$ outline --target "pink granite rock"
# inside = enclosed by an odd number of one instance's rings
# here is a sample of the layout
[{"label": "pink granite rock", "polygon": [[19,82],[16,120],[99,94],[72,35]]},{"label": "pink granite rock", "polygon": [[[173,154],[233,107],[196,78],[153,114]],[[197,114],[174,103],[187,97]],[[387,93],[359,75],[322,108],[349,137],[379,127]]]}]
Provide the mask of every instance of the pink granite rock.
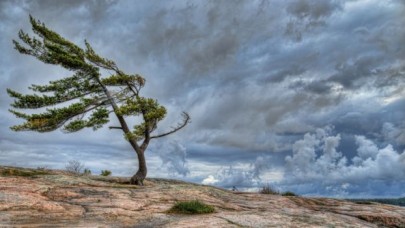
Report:
[{"label": "pink granite rock", "polygon": [[[145,186],[140,187],[127,185],[128,180],[124,178],[89,176],[70,176],[61,171],[49,171],[38,173],[37,170],[5,167],[0,167],[0,227],[104,227],[380,227],[405,227],[405,208],[375,203],[369,204],[358,204],[342,200],[318,198],[308,198],[293,196],[288,197],[277,195],[270,195],[254,193],[237,193],[212,187],[193,184],[178,181],[150,179],[145,182]],[[201,215],[179,215],[165,212],[176,202],[197,199],[215,207],[216,213]]]}]

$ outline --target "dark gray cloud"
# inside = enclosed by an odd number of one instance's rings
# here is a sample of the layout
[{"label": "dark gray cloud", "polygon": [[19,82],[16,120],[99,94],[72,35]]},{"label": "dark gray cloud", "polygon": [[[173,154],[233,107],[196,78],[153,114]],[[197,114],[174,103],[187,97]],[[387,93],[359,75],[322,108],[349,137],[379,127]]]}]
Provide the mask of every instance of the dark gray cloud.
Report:
[{"label": "dark gray cloud", "polygon": [[[83,160],[92,170],[111,169],[115,174],[130,175],[136,169],[136,158],[120,132],[104,129],[94,133],[90,130],[67,135],[58,131],[46,134],[10,132],[9,126],[19,123],[7,110],[12,101],[5,93],[6,87],[28,93],[27,87],[33,83],[40,84],[69,75],[69,72],[54,66],[45,65],[29,57],[20,55],[13,49],[11,40],[16,38],[19,29],[29,30],[28,14],[32,14],[62,35],[80,45],[87,39],[100,54],[115,60],[123,70],[144,75],[146,79],[145,95],[156,98],[168,108],[169,115],[160,125],[162,131],[177,123],[182,110],[189,111],[193,121],[187,128],[163,141],[153,141],[147,153],[150,176],[174,177],[226,187],[237,185],[246,189],[277,181],[279,188],[291,188],[299,193],[327,195],[360,194],[379,196],[401,194],[398,189],[405,186],[401,181],[389,186],[389,180],[396,181],[400,177],[389,174],[402,165],[399,161],[405,148],[405,102],[405,52],[404,5],[402,1],[339,1],[294,1],[233,1],[172,1],[168,2],[142,1],[20,1],[0,1],[0,46],[2,51],[0,59],[0,127],[0,163],[35,167],[45,165],[61,169],[69,159]],[[365,144],[377,152],[367,165],[380,169],[378,156],[388,156],[392,165],[387,172],[368,177],[356,171],[355,157],[361,157],[363,163],[368,160],[361,155]],[[344,179],[333,179],[333,172],[325,175],[331,179],[331,183],[327,183],[318,178],[311,179],[311,169],[305,168],[312,165],[318,168],[333,167]],[[315,133],[325,128],[333,130],[321,137]],[[379,183],[384,187],[373,190],[366,189]],[[302,176],[293,173],[294,168],[305,171]],[[347,159],[347,164],[338,165],[337,160]],[[303,143],[309,151],[296,148]],[[318,143],[307,145],[312,137]],[[306,162],[300,156],[313,159]],[[363,185],[357,185],[351,180],[356,180]],[[19,159],[24,153],[26,160]],[[117,123],[113,117],[111,125]]]},{"label": "dark gray cloud", "polygon": [[341,10],[343,1],[320,1],[300,0],[292,1],[288,4],[286,10],[290,15],[285,31],[286,35],[296,41],[302,41],[303,36],[315,29],[320,28],[327,25],[327,21],[330,16],[332,16],[335,11]]}]

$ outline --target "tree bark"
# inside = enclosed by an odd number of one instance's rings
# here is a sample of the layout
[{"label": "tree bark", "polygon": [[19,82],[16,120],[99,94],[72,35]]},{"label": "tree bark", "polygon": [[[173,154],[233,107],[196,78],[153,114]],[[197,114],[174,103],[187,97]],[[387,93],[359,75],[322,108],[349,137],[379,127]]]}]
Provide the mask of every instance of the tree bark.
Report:
[{"label": "tree bark", "polygon": [[130,180],[130,184],[139,185],[143,185],[143,182],[146,177],[147,173],[147,171],[146,162],[144,154],[144,149],[143,151],[139,150],[141,151],[137,151],[138,163],[139,164],[138,171],[132,176]]}]

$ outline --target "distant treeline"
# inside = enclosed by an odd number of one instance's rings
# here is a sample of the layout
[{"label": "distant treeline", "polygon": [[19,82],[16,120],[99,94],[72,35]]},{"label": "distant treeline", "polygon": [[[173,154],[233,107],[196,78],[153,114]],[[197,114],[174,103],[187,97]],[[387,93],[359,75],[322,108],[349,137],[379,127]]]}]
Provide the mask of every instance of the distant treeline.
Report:
[{"label": "distant treeline", "polygon": [[389,204],[394,205],[401,206],[405,207],[405,196],[404,198],[390,199],[389,198],[385,199],[347,199],[350,201],[361,204],[370,204],[373,202],[375,202],[385,204]]}]

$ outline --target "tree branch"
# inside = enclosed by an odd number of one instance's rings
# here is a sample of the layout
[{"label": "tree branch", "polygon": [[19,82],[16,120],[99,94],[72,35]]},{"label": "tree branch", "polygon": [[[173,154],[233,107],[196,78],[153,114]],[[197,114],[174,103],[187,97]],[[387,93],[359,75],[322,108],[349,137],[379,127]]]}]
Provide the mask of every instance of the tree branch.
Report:
[{"label": "tree branch", "polygon": [[147,121],[145,116],[146,114],[145,110],[142,109],[142,116],[144,120],[145,124],[145,130],[144,134],[145,136],[144,140],[141,145],[141,147],[144,151],[146,149],[149,143],[151,138],[150,137],[150,128],[149,124],[151,124]]},{"label": "tree branch", "polygon": [[[112,97],[110,92],[107,88],[101,81],[100,79],[96,77],[96,80],[102,88],[110,103],[113,109],[115,114],[118,119],[123,131],[127,134],[131,132],[127,124],[127,123],[122,115],[118,114],[118,110],[119,108],[113,97]],[[136,152],[140,151],[139,145],[137,144],[136,140],[130,139],[129,138],[129,142]]]},{"label": "tree branch", "polygon": [[[102,101],[101,103],[95,104],[93,104],[94,106],[88,109],[87,109],[80,113],[72,115],[73,116],[70,116],[63,121],[57,125],[58,127],[56,128],[60,128],[61,127],[66,123],[75,117],[80,116],[78,115],[82,115],[83,116],[78,119],[82,119],[86,113],[104,105],[104,104]],[[66,132],[64,133],[68,133],[70,132]],[[63,129],[62,132],[64,132]]]},{"label": "tree branch", "polygon": [[183,128],[189,123],[190,123],[191,119],[188,113],[184,112],[182,113],[183,119],[183,123],[180,123],[178,126],[173,128],[174,129],[170,131],[165,133],[153,136],[150,137],[150,139],[163,137],[169,135],[178,131]]},{"label": "tree branch", "polygon": [[109,126],[109,129],[122,129],[120,130],[124,129],[122,127],[114,126]]}]

